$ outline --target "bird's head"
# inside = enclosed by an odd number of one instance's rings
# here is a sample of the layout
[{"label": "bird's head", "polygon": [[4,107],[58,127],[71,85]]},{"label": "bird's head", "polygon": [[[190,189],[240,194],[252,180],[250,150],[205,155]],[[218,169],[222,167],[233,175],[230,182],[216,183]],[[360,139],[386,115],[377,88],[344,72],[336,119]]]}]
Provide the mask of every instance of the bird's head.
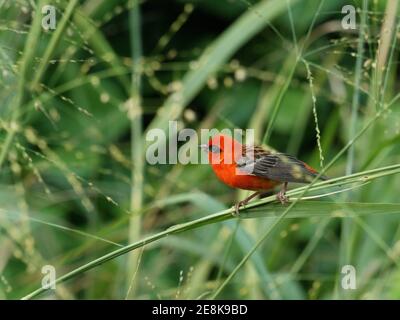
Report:
[{"label": "bird's head", "polygon": [[201,146],[208,154],[208,159],[210,164],[215,165],[227,164],[227,165],[235,163],[236,159],[241,156],[242,149],[242,145],[238,141],[227,135],[222,134],[218,134],[209,139],[207,144]]}]

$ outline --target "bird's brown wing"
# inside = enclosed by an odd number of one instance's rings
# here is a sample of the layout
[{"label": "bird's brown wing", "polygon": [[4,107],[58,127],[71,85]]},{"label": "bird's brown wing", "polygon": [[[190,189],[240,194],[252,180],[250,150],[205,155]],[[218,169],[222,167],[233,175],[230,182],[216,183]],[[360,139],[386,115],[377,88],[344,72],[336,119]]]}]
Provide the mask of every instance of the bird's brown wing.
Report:
[{"label": "bird's brown wing", "polygon": [[[243,155],[237,162],[237,166],[240,171],[256,176],[281,182],[310,183],[319,173],[303,162],[293,156],[282,153],[271,153],[259,147],[254,147],[254,157],[251,150],[252,147],[246,146],[243,150]],[[326,176],[322,176],[321,179],[326,180]]]}]

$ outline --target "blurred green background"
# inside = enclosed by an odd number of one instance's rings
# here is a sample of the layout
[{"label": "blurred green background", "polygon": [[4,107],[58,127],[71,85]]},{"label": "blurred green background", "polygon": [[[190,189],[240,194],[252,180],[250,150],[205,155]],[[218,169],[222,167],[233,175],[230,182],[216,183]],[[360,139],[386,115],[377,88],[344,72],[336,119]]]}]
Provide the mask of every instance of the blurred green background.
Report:
[{"label": "blurred green background", "polygon": [[[43,265],[54,265],[58,277],[120,247],[184,222],[191,221],[228,208],[248,193],[230,189],[217,181],[208,165],[149,165],[143,160],[146,148],[145,133],[152,128],[167,128],[169,120],[177,120],[181,128],[255,129],[257,142],[294,155],[320,170],[365,126],[370,125],[326,173],[332,178],[399,163],[400,115],[398,96],[399,26],[397,1],[231,0],[58,1],[0,0],[0,144],[0,299],[18,299],[41,286]],[[399,180],[394,171],[359,188],[300,206],[296,212],[300,216],[286,219],[272,230],[268,238],[218,294],[219,299],[273,299],[400,298],[400,223]],[[203,299],[211,296],[275,220],[262,215],[252,219],[238,219],[214,223],[165,238],[113,259],[85,273],[79,271],[76,276],[38,297],[52,299]],[[45,31],[42,27],[42,6],[49,3],[56,8],[57,29]],[[349,264],[356,268],[357,288],[349,291],[342,288],[342,266]],[[334,203],[348,203],[371,203],[358,209],[356,218],[341,218]],[[344,30],[342,7],[348,3],[357,9],[355,30]],[[266,205],[260,209],[267,215],[270,207]]]}]

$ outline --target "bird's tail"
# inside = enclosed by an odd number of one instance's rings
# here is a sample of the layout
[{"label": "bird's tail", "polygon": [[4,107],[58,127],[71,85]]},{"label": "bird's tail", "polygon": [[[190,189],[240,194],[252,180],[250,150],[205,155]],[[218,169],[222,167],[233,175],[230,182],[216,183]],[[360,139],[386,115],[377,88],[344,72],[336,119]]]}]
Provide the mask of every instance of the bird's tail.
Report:
[{"label": "bird's tail", "polygon": [[[310,166],[303,162],[303,164],[306,169],[314,178],[318,176],[319,174],[319,172]],[[328,178],[326,175],[322,175],[319,177],[319,181],[320,180],[324,181],[329,180],[329,176]]]},{"label": "bird's tail", "polygon": [[326,181],[330,179],[329,177],[325,175],[321,175],[319,179],[323,181]]}]

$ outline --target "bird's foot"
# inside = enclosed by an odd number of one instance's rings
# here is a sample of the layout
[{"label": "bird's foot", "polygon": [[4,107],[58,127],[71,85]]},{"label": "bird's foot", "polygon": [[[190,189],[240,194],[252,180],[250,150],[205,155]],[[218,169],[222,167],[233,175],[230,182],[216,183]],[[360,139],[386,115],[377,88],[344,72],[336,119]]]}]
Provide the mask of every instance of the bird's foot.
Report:
[{"label": "bird's foot", "polygon": [[235,217],[239,217],[240,216],[239,209],[240,211],[240,207],[245,206],[248,202],[248,200],[246,199],[241,201],[240,201],[235,204],[234,209],[235,209],[233,213],[231,214]]},{"label": "bird's foot", "polygon": [[289,198],[287,197],[285,192],[283,191],[281,191],[277,194],[276,199],[280,201],[282,205],[284,205],[289,202]]},{"label": "bird's foot", "polygon": [[242,200],[235,204],[234,209],[235,207],[235,209],[234,213],[231,214],[234,216],[239,217],[239,210],[241,206],[245,206],[249,201],[260,194],[259,190],[248,197],[243,200]]}]

